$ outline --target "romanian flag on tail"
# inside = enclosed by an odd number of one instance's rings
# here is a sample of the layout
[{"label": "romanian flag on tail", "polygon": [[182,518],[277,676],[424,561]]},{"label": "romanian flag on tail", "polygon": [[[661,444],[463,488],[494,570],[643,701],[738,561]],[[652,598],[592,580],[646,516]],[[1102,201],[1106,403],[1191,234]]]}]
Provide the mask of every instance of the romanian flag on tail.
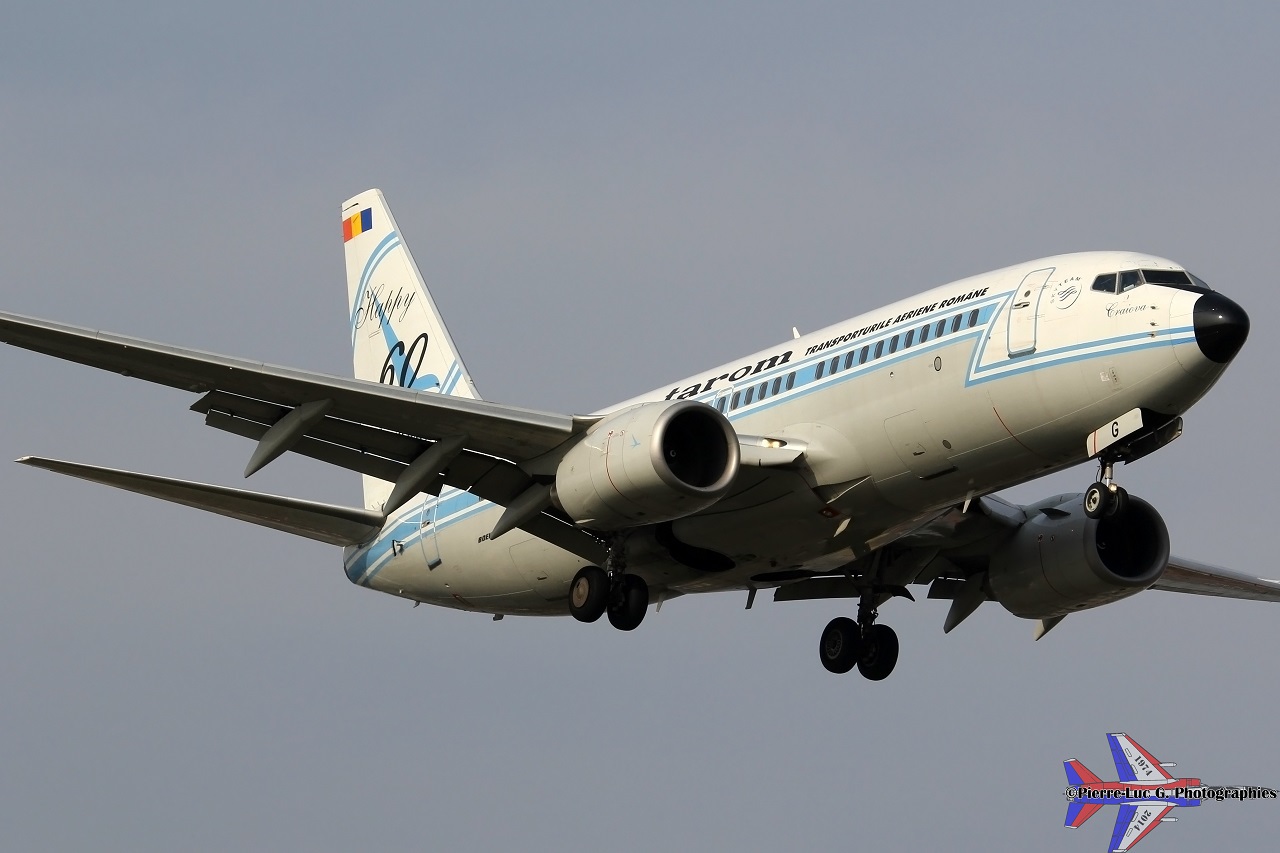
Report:
[{"label": "romanian flag on tail", "polygon": [[343,221],[343,236],[344,242],[351,240],[353,237],[372,229],[372,211],[370,207],[365,209],[349,217]]}]

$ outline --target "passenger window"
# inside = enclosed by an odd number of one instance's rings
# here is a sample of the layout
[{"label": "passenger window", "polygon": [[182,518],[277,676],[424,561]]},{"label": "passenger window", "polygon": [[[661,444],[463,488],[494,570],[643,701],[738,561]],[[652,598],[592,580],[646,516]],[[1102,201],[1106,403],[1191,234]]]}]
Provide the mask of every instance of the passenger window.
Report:
[{"label": "passenger window", "polygon": [[766,399],[769,384],[767,380],[759,386],[758,395],[759,400],[763,400]]},{"label": "passenger window", "polygon": [[1127,271],[1119,273],[1119,292],[1123,293],[1140,285],[1142,281],[1140,274],[1136,269],[1132,271]]},{"label": "passenger window", "polygon": [[873,358],[878,359],[882,356],[883,352],[884,345],[884,341],[880,339],[875,346],[874,354]]},{"label": "passenger window", "polygon": [[815,369],[815,380],[823,377],[826,365],[826,361],[821,361],[816,364]]},{"label": "passenger window", "polygon": [[888,350],[890,354],[895,353],[898,347],[899,341],[899,335],[894,335],[889,342],[889,346]]},{"label": "passenger window", "polygon": [[908,331],[904,337],[903,348],[905,349],[910,347],[913,343],[915,333],[915,329]]},{"label": "passenger window", "polygon": [[856,354],[854,350],[850,350],[847,354],[845,358],[844,365],[844,369],[849,369],[852,365]]},{"label": "passenger window", "polygon": [[962,315],[957,315],[952,318],[950,331],[953,333],[957,332],[959,330],[962,318]]},{"label": "passenger window", "polygon": [[924,343],[928,340],[931,327],[930,325],[926,325],[920,328],[920,343]]},{"label": "passenger window", "polygon": [[716,400],[716,408],[722,413],[724,413],[726,409],[728,398],[722,396]]},{"label": "passenger window", "polygon": [[796,377],[796,373],[792,372],[788,374],[786,382],[786,390],[792,390],[794,386]]},{"label": "passenger window", "polygon": [[1115,273],[1109,274],[1099,275],[1095,280],[1091,289],[1098,292],[1115,293],[1116,277]]},{"label": "passenger window", "polygon": [[859,364],[865,364],[868,358],[869,353],[870,349],[869,346],[863,346],[859,354]]},{"label": "passenger window", "polygon": [[750,405],[752,402],[755,390],[754,386],[753,386],[746,389],[743,401],[744,406]]},{"label": "passenger window", "polygon": [[735,392],[732,397],[730,408],[735,409],[739,407],[741,392]]},{"label": "passenger window", "polygon": [[937,322],[936,327],[934,334],[935,338],[941,337],[945,332],[946,320],[944,319]]},{"label": "passenger window", "polygon": [[831,359],[829,370],[830,374],[835,374],[839,369],[839,356],[837,355]]},{"label": "passenger window", "polygon": [[978,321],[979,315],[979,309],[974,309],[969,313],[968,318],[967,326],[971,328],[975,327]]},{"label": "passenger window", "polygon": [[782,381],[782,377],[777,377],[773,382],[772,394],[776,396],[780,391]]}]

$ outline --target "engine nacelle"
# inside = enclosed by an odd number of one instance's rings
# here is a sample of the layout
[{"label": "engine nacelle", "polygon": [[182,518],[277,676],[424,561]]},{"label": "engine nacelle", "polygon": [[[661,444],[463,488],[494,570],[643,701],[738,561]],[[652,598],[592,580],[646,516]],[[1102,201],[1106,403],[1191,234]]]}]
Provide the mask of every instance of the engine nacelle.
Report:
[{"label": "engine nacelle", "polygon": [[1167,565],[1171,548],[1166,525],[1153,507],[1141,499],[1130,497],[1127,506],[1115,516],[1094,520],[1084,514],[1082,495],[1068,495],[1027,508],[1033,515],[992,556],[987,583],[996,599],[1009,611],[1023,618],[1046,619],[1106,604],[1145,590],[1159,579]]},{"label": "engine nacelle", "polygon": [[606,417],[591,428],[577,445],[569,450],[557,467],[554,495],[555,503],[579,525],[608,530],[673,520],[706,509],[725,495],[737,473],[740,459],[739,438],[726,417],[711,406],[691,401],[643,403]]}]

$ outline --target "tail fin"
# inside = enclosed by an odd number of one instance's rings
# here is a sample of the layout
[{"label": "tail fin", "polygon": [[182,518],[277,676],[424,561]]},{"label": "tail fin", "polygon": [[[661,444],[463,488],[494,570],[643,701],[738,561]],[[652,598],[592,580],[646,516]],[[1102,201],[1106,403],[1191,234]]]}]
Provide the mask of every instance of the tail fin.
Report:
[{"label": "tail fin", "polygon": [[[342,204],[343,232],[348,288],[349,325],[355,378],[424,391],[475,399],[480,399],[380,190],[369,189]],[[391,484],[364,476],[365,506],[378,510],[390,494]]]}]

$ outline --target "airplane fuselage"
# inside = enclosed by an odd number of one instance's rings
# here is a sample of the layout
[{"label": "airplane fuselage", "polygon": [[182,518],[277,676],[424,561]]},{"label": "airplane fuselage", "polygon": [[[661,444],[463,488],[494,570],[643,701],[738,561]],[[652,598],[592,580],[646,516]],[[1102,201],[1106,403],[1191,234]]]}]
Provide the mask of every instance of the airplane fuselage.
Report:
[{"label": "airplane fuselage", "polygon": [[[746,467],[731,493],[708,511],[629,537],[626,570],[644,577],[658,598],[686,593],[767,587],[841,566],[868,552],[881,537],[969,499],[1081,463],[1091,456],[1087,440],[1097,429],[1137,409],[1148,419],[1170,419],[1184,412],[1212,386],[1230,359],[1215,360],[1204,298],[1235,306],[1194,280],[1126,286],[1120,273],[1139,270],[1181,272],[1179,264],[1147,255],[1122,252],[1091,252],[1047,258],[957,281],[698,374],[611,407],[608,412],[647,402],[684,399],[703,402],[724,412],[738,433],[805,447],[806,470],[754,479]],[[448,489],[402,508],[373,541],[345,551],[347,577],[360,585],[419,601],[497,614],[564,614],[570,580],[586,561],[518,530],[494,539],[489,536],[502,509],[465,492]],[[722,558],[706,564],[672,558],[671,542]],[[1111,291],[1097,284],[1116,273]]]}]

